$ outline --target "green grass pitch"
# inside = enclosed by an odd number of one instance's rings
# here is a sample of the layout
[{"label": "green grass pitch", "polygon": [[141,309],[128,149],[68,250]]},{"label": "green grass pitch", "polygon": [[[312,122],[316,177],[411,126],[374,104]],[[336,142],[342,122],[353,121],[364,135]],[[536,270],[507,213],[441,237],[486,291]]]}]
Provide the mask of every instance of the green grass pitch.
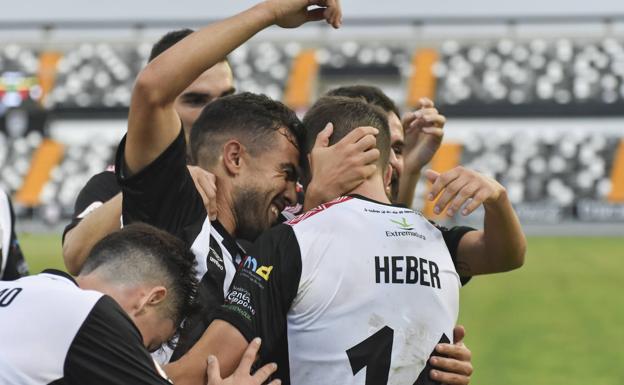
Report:
[{"label": "green grass pitch", "polygon": [[[472,351],[475,370],[471,383],[477,385],[624,385],[624,238],[544,238],[534,237],[529,239],[529,244],[526,264],[520,270],[488,277],[475,277],[461,292],[460,322],[467,327],[466,343]],[[62,268],[60,240],[58,235],[37,235],[21,234],[20,241],[32,273],[36,273],[47,267]]]}]

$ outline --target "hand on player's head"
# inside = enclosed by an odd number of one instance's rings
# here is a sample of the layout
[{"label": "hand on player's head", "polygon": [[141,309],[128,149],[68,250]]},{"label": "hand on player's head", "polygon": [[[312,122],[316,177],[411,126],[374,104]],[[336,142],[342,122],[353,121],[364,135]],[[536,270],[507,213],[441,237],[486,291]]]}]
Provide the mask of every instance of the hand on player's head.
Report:
[{"label": "hand on player's head", "polygon": [[342,13],[340,4],[340,0],[268,0],[267,3],[275,16],[275,24],[284,28],[295,28],[307,22],[314,21],[324,20],[335,28],[339,28],[342,23]]},{"label": "hand on player's head", "polygon": [[[248,346],[237,368],[232,375],[224,379],[221,377],[219,365],[217,358],[213,356],[208,357],[207,374],[208,381],[207,385],[259,385],[264,384],[267,380],[277,369],[277,365],[273,363],[268,364],[260,368],[252,376],[251,371],[252,366],[256,359],[261,343],[260,339],[256,337]],[[268,385],[277,385],[281,384],[281,380],[277,379],[270,382]]]},{"label": "hand on player's head", "polygon": [[[375,136],[378,132],[378,128],[370,127],[358,127],[332,146],[328,146],[333,130],[333,126],[330,122],[317,136],[314,146],[309,155],[312,188],[306,194],[306,208],[310,208],[322,203],[329,201],[349,192],[358,186],[373,174],[377,168],[376,163],[381,153],[376,147],[376,140]],[[321,185],[321,189],[313,188]]]},{"label": "hand on player's head", "polygon": [[217,189],[216,184],[216,179],[215,175],[197,166],[187,166],[193,180],[196,188],[201,197],[209,217],[211,221],[217,219],[218,209],[217,211],[216,194]]}]

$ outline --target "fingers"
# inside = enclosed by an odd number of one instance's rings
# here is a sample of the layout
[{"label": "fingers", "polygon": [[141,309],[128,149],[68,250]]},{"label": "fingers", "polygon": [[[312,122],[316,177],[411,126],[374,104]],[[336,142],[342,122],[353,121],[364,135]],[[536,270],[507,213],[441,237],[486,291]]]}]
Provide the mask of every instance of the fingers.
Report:
[{"label": "fingers", "polygon": [[213,174],[203,171],[197,175],[196,186],[198,191],[202,197],[202,199],[208,213],[210,220],[215,220],[217,216],[216,188],[215,178]]},{"label": "fingers", "polygon": [[340,27],[342,23],[342,13],[340,4],[339,0],[326,0],[327,11],[327,15],[326,19],[328,23],[332,25],[336,29]]},{"label": "fingers", "polygon": [[409,112],[404,114],[401,120],[404,130],[406,130],[417,118],[415,112]]},{"label": "fingers", "polygon": [[439,357],[435,356],[430,359],[431,364],[442,371],[449,372],[462,375],[467,376],[471,375],[472,371],[472,367],[470,363],[451,358]]},{"label": "fingers", "polygon": [[236,368],[236,372],[243,372],[240,374],[246,374],[250,373],[252,365],[254,363],[261,344],[261,338],[255,338],[248,346],[245,351],[237,369]]},{"label": "fingers", "polygon": [[457,168],[453,169],[438,176],[433,183],[428,199],[432,201],[437,197],[444,188],[452,182],[459,177],[460,173],[457,166]]},{"label": "fingers", "polygon": [[362,126],[364,127],[359,127],[355,129],[348,134],[336,144],[340,144],[343,145],[355,143],[362,139],[364,137],[368,135],[377,135],[379,131],[377,128],[369,126]]},{"label": "fingers", "polygon": [[353,145],[353,150],[356,152],[366,151],[372,148],[376,148],[376,137],[372,135],[367,135],[361,139]]},{"label": "fingers", "polygon": [[329,143],[330,138],[333,133],[333,125],[330,121],[325,127],[317,136],[315,142],[314,147],[327,147]]},{"label": "fingers", "polygon": [[[442,191],[440,196],[437,201],[434,208],[434,213],[439,214],[445,210],[445,209],[464,187],[466,182],[465,178],[459,177],[452,181],[445,186]],[[447,212],[448,216],[452,216],[453,212],[450,208]],[[445,175],[443,173],[442,177]],[[441,178],[437,179],[440,180]]]},{"label": "fingers", "polygon": [[416,105],[417,109],[426,108],[433,108],[434,106],[434,104],[432,100],[428,98],[424,97],[421,97]]},{"label": "fingers", "polygon": [[470,203],[468,203],[462,212],[462,216],[463,214],[465,216],[470,214],[480,206],[489,196],[490,195],[486,190],[482,189],[477,192],[472,199]]},{"label": "fingers", "polygon": [[461,325],[456,325],[453,330],[453,340],[455,344],[457,344],[462,343],[465,336],[465,328]]},{"label": "fingers", "polygon": [[324,8],[316,8],[306,12],[306,20],[309,21],[318,21],[326,19],[325,14],[326,9]]},{"label": "fingers", "polygon": [[[427,169],[429,170],[425,170],[424,174],[427,179],[428,179],[430,183],[434,183],[440,175],[441,174],[431,169]],[[433,197],[436,197],[430,194],[429,200],[433,200]]]},{"label": "fingers", "polygon": [[432,370],[430,373],[431,378],[440,383],[447,385],[467,385],[470,381],[470,377],[458,374],[442,372],[438,370]]},{"label": "fingers", "polygon": [[446,118],[438,112],[438,110],[434,108],[427,108],[418,110],[413,113],[415,118],[410,124],[410,127],[417,126],[424,127],[428,126],[443,127],[446,122]]},{"label": "fingers", "polygon": [[[329,24],[336,29],[340,27],[342,23],[342,13],[340,4],[339,0],[308,0],[308,6],[316,6],[323,7],[308,11],[309,20],[320,20],[325,19],[327,22]],[[314,18],[310,19],[310,17],[316,17],[319,13],[323,16],[320,18]],[[310,16],[311,12],[315,14],[314,16]]]},{"label": "fingers", "polygon": [[222,379],[220,373],[220,369],[219,365],[218,360],[214,355],[210,355],[207,360],[207,373],[208,385],[221,383]]},{"label": "fingers", "polygon": [[462,343],[456,344],[446,344],[438,344],[435,349],[438,353],[443,355],[447,358],[466,362],[470,362],[472,355],[471,351]]},{"label": "fingers", "polygon": [[368,165],[373,163],[377,161],[380,156],[380,152],[377,148],[373,148],[363,153],[362,154],[358,160],[358,164],[364,165]]},{"label": "fingers", "polygon": [[[277,364],[273,363],[268,363],[270,364],[265,365],[256,371],[252,377],[256,382],[257,380],[257,384],[263,384],[277,369]],[[278,385],[281,382],[277,382]]]},{"label": "fingers", "polygon": [[430,127],[423,127],[422,130],[423,133],[436,137],[441,141],[444,135],[444,129],[433,126],[428,126]]},{"label": "fingers", "polygon": [[461,208],[467,200],[472,199],[473,196],[479,188],[479,185],[475,183],[471,183],[460,188],[460,190],[457,194],[455,198],[452,202],[447,212],[449,216],[451,216],[460,211]]}]

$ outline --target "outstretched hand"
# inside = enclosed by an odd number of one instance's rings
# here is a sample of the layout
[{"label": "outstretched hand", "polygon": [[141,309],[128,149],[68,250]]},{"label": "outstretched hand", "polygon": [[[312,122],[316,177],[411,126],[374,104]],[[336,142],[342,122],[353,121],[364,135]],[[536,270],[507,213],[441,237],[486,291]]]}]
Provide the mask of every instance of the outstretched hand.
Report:
[{"label": "outstretched hand", "polygon": [[[221,377],[218,359],[214,356],[208,356],[207,375],[208,381],[207,385],[262,385],[277,369],[277,365],[273,363],[268,364],[259,369],[252,375],[251,370],[252,366],[256,359],[257,354],[259,350],[261,342],[259,338],[255,338],[248,346],[244,353],[239,365],[232,375],[224,379]],[[277,379],[270,382],[268,385],[278,385],[282,382]]]},{"label": "outstretched hand", "polygon": [[475,171],[459,166],[441,174],[433,170],[426,170],[425,175],[429,181],[433,184],[428,198],[431,202],[440,196],[434,207],[434,213],[439,214],[443,212],[448,205],[448,208],[446,212],[449,217],[460,211],[465,216],[470,214],[482,204],[486,204],[497,201],[501,195],[505,194],[505,188],[495,180]]},{"label": "outstretched hand", "polygon": [[342,13],[340,4],[340,0],[267,0],[267,3],[274,14],[275,20],[275,24],[283,28],[295,28],[307,22],[314,21],[324,20],[335,28],[339,28],[342,23]]}]

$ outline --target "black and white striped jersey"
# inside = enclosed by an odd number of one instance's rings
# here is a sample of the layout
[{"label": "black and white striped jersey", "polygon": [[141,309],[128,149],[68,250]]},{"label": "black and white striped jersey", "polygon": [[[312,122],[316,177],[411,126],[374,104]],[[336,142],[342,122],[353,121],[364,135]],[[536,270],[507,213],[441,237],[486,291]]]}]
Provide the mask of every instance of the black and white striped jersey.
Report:
[{"label": "black and white striped jersey", "polygon": [[458,315],[460,279],[454,265],[457,243],[470,228],[459,228],[444,233],[420,214],[409,209],[375,202],[360,196],[347,196],[325,204],[263,234],[250,249],[234,279],[224,305],[216,316],[233,325],[249,340],[257,336],[262,337],[261,358],[262,363],[278,361],[278,377],[286,384],[306,385],[310,384],[343,385],[430,384],[429,371],[425,369],[437,343],[449,341]]},{"label": "black and white striped jersey", "polygon": [[10,199],[8,195],[0,189],[0,280],[14,280],[24,276],[28,275],[28,268],[17,239],[15,231],[15,217]]},{"label": "black and white striped jersey", "polygon": [[70,275],[56,270],[47,270],[40,274],[8,282],[0,282],[0,385],[42,385],[46,384],[63,385],[103,385],[142,384],[146,385],[169,384],[160,374],[161,370],[144,347],[141,334],[129,317],[113,299],[99,292],[80,289]]},{"label": "black and white striped jersey", "polygon": [[173,357],[174,360],[186,352],[202,335],[212,318],[212,313],[221,305],[236,271],[236,266],[242,257],[243,253],[236,241],[223,227],[218,221],[210,221],[200,195],[197,191],[186,164],[186,147],[184,134],[182,130],[174,142],[153,162],[138,173],[129,177],[124,177],[124,158],[125,138],[121,141],[117,154],[115,167],[123,195],[122,215],[124,224],[136,222],[144,222],[165,230],[185,241],[196,257],[198,277],[200,284],[198,295],[201,307],[200,313],[186,321]]}]

